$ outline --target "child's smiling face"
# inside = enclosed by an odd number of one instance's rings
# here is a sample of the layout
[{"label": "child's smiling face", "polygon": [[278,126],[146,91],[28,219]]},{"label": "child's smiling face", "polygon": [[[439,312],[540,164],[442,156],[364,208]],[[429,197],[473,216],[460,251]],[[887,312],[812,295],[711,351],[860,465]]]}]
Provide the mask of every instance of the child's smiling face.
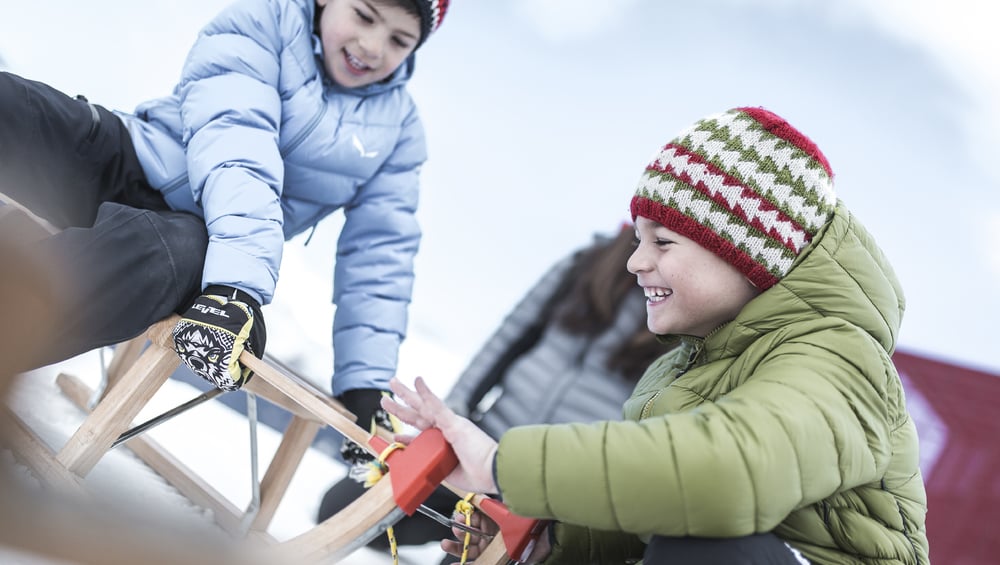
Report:
[{"label": "child's smiling face", "polygon": [[676,334],[703,337],[734,318],[747,303],[760,293],[742,273],[729,263],[690,239],[650,219],[640,216],[635,221],[637,248],[627,262],[627,269],[636,276],[647,297],[647,326],[656,334]]},{"label": "child's smiling face", "polygon": [[378,82],[390,76],[415,49],[420,37],[420,20],[417,16],[390,2],[375,0],[318,0],[317,4],[324,9],[320,17],[319,30],[323,48],[324,65],[329,76],[342,87],[359,87]]}]

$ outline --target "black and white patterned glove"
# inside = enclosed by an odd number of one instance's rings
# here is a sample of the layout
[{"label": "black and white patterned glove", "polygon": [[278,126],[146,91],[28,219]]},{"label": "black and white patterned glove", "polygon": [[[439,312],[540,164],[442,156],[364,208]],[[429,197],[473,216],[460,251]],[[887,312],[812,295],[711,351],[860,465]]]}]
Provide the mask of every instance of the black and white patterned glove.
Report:
[{"label": "black and white patterned glove", "polygon": [[244,292],[228,286],[214,285],[205,289],[203,293],[185,313],[172,332],[176,352],[185,364],[195,373],[220,389],[228,391],[239,390],[252,376],[252,372],[237,361],[245,348],[258,357],[263,355],[266,339],[266,330],[259,303]]},{"label": "black and white patterned glove", "polygon": [[[394,420],[380,405],[380,398],[391,393],[375,389],[352,389],[345,392],[336,398],[352,413],[357,417],[356,424],[372,434],[375,430],[372,426],[377,426],[394,433],[399,426],[395,424]],[[368,463],[375,459],[366,449],[351,440],[344,438],[340,451],[342,458],[350,467],[349,476],[359,482],[365,482],[369,469]]]}]

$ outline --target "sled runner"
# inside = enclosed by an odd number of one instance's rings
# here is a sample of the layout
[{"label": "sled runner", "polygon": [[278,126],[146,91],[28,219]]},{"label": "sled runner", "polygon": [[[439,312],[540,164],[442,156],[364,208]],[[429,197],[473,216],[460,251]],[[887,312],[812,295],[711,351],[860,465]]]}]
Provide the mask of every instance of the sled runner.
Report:
[{"label": "sled runner", "polygon": [[[404,515],[412,514],[456,464],[452,451],[436,429],[422,433],[410,445],[387,456],[388,474],[353,504],[317,526],[288,541],[278,542],[265,532],[299,464],[321,425],[329,425],[377,456],[390,446],[384,438],[370,435],[354,423],[353,416],[327,395],[300,379],[246,353],[240,359],[256,373],[243,390],[288,410],[294,416],[259,486],[259,501],[243,511],[154,441],[143,435],[130,435],[129,425],[181,362],[171,347],[170,333],[176,321],[174,316],[151,326],[143,336],[120,346],[109,368],[104,395],[97,395],[78,379],[63,373],[56,378],[62,392],[84,410],[97,397],[89,416],[56,454],[52,454],[23,424],[14,427],[21,430],[18,450],[28,466],[44,475],[42,481],[65,489],[65,484],[79,485],[79,477],[85,477],[108,451],[122,441],[192,502],[213,512],[219,526],[236,536],[245,536],[284,562],[313,563],[334,561],[365,545]],[[481,564],[508,563],[510,555],[522,555],[537,534],[537,522],[512,515],[501,504],[486,497],[477,497],[473,501],[503,527],[491,543],[488,551],[475,562]]]}]

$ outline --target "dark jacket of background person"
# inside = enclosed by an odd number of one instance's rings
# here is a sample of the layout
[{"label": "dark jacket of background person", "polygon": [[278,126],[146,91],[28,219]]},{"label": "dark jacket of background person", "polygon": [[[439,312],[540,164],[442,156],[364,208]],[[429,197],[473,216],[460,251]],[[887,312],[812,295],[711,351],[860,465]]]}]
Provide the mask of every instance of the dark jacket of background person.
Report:
[{"label": "dark jacket of background person", "polygon": [[468,365],[445,400],[458,414],[469,417],[495,439],[512,426],[548,423],[586,422],[621,418],[623,404],[647,365],[666,349],[646,327],[645,297],[623,264],[633,249],[634,234],[629,224],[615,237],[597,236],[591,246],[577,251],[554,265],[519,302]]}]

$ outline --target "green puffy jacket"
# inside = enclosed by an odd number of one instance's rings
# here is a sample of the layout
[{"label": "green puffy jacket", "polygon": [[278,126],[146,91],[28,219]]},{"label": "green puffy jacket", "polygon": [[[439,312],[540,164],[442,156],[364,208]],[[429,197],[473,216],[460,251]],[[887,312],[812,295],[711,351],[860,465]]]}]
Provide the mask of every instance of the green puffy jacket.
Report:
[{"label": "green puffy jacket", "polygon": [[663,340],[680,340],[680,345],[651,365],[624,406],[626,421],[522,427],[510,430],[501,440],[496,462],[498,480],[505,502],[520,515],[558,520],[555,549],[546,563],[622,563],[639,561],[651,535],[729,537],[772,531],[815,563],[929,564],[925,526],[926,498],[918,463],[918,438],[906,409],[903,388],[891,360],[904,308],[903,295],[892,268],[868,232],[840,203],[833,219],[803,252],[786,278],[748,303],[735,319],[703,339],[664,336]]}]

